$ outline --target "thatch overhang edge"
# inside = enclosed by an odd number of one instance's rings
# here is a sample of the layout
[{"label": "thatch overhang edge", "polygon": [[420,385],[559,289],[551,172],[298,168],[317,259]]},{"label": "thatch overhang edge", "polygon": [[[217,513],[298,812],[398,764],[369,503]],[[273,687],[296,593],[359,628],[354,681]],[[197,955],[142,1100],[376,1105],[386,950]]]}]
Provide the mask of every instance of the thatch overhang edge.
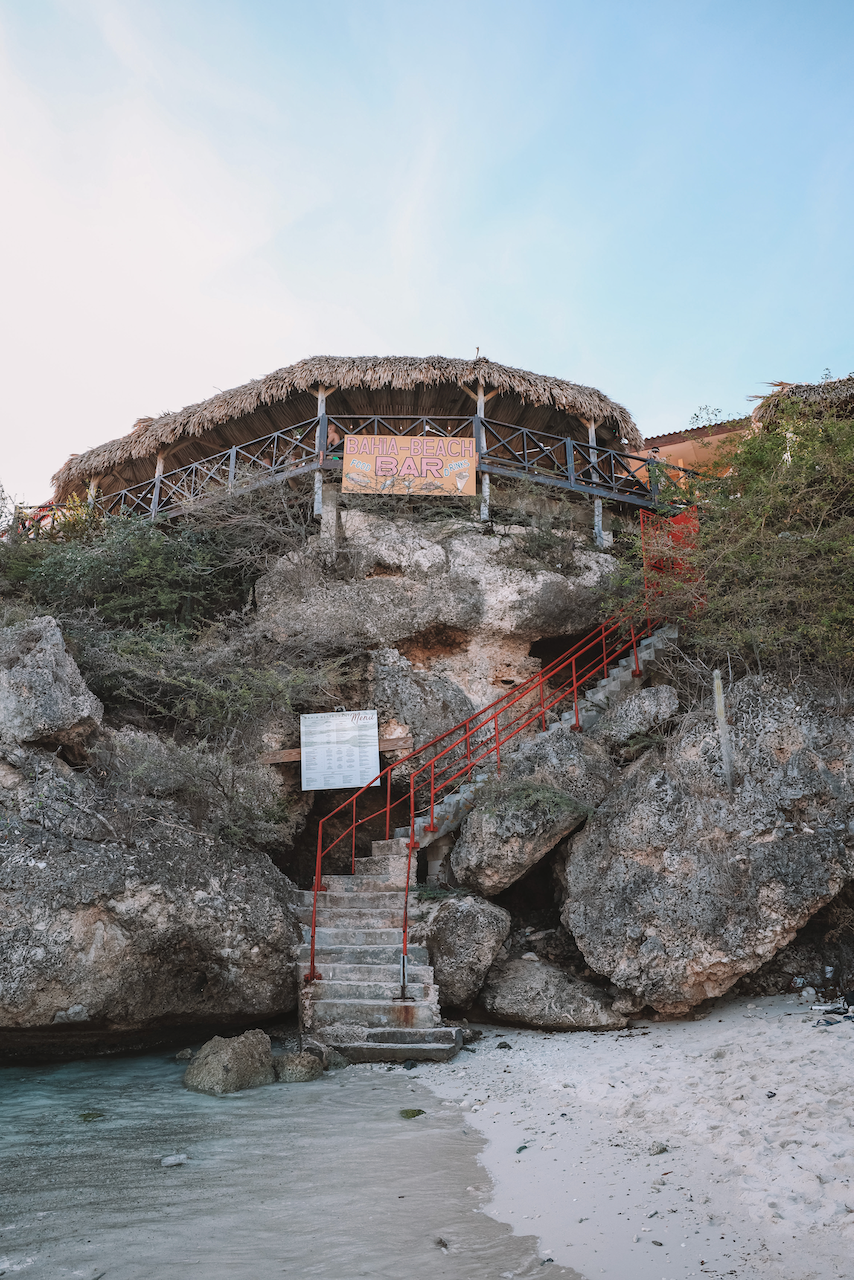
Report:
[{"label": "thatch overhang edge", "polygon": [[483,358],[471,361],[445,357],[342,357],[320,356],[308,358],[201,402],[151,420],[143,419],[130,433],[70,458],[53,478],[57,500],[62,500],[72,489],[133,460],[146,458],[181,440],[191,438],[298,393],[313,391],[320,385],[331,389],[408,390],[424,386],[456,385],[474,391],[481,380],[487,390],[516,395],[533,406],[548,406],[578,417],[609,422],[632,449],[642,448],[643,439],[627,410],[596,389],[496,363]]},{"label": "thatch overhang edge", "polygon": [[752,419],[766,427],[773,426],[784,409],[789,405],[799,404],[822,414],[836,410],[844,406],[854,409],[854,373],[845,377],[815,384],[805,383],[773,383],[774,390],[761,399],[752,412]]}]

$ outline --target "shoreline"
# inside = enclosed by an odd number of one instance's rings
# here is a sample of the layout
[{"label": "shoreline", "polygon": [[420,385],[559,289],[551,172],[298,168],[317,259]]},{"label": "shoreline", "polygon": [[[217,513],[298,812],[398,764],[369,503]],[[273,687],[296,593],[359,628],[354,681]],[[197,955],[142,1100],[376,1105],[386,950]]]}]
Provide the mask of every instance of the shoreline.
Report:
[{"label": "shoreline", "polygon": [[737,1276],[741,1280],[826,1280],[849,1275],[854,1236],[854,1130],[851,1126],[853,1022],[820,1029],[806,999],[796,996],[718,1000],[702,1019],[636,1024],[625,1032],[552,1033],[482,1025],[484,1035],[467,1061],[419,1073],[437,1095],[459,1106],[488,1142],[480,1159],[495,1188],[486,1211],[518,1232],[536,1230],[542,1255],[593,1280],[600,1275],[622,1280],[681,1280],[696,1276]]}]

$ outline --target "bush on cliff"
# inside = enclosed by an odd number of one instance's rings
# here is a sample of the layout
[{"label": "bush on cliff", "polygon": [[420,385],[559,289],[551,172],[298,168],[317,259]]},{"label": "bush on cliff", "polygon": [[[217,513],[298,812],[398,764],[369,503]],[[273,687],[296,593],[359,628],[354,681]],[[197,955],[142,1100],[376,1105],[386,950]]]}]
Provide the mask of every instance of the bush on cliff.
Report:
[{"label": "bush on cliff", "polygon": [[[648,574],[653,612],[679,622],[682,644],[689,643],[711,666],[731,661],[743,669],[770,668],[792,673],[807,664],[837,673],[854,670],[854,421],[791,415],[774,429],[746,437],[733,448],[727,476],[703,476],[696,482],[701,525],[695,551],[679,549],[680,571]],[[648,606],[640,569],[625,578],[621,603],[641,613]]]}]

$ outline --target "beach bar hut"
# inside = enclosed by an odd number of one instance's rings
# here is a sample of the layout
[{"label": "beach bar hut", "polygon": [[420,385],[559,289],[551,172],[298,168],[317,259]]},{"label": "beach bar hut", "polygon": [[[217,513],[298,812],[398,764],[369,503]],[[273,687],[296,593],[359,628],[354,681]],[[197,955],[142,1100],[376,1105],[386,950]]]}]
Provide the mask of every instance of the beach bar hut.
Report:
[{"label": "beach bar hut", "polygon": [[294,480],[312,474],[319,494],[322,474],[343,471],[345,440],[352,436],[471,439],[483,498],[488,503],[489,476],[527,475],[533,481],[579,490],[601,503],[602,497],[641,503],[646,491],[642,439],[628,411],[596,389],[488,361],[438,357],[323,357],[309,358],[177,412],[139,420],[128,434],[70,458],[54,477],[56,504],[84,496],[108,510],[153,513],[175,511],[223,486],[246,487],[275,478]]}]

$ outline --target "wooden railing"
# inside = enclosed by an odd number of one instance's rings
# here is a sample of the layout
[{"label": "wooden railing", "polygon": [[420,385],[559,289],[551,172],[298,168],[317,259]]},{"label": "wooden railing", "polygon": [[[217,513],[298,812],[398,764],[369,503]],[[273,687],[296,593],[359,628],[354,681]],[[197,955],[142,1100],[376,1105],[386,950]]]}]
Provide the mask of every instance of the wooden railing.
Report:
[{"label": "wooden railing", "polygon": [[[222,451],[111,494],[91,493],[87,503],[102,513],[178,516],[197,503],[224,492],[239,492],[277,481],[286,481],[314,472],[340,472],[343,465],[337,442],[345,434],[466,436],[475,439],[478,453],[477,468],[482,474],[515,478],[522,476],[535,483],[653,510],[658,504],[663,481],[677,481],[693,473],[664,462],[650,463],[646,457],[477,416],[442,417],[433,415],[322,415]],[[48,503],[34,508],[17,508],[12,528],[26,537],[57,529],[70,513],[69,505]]]}]

